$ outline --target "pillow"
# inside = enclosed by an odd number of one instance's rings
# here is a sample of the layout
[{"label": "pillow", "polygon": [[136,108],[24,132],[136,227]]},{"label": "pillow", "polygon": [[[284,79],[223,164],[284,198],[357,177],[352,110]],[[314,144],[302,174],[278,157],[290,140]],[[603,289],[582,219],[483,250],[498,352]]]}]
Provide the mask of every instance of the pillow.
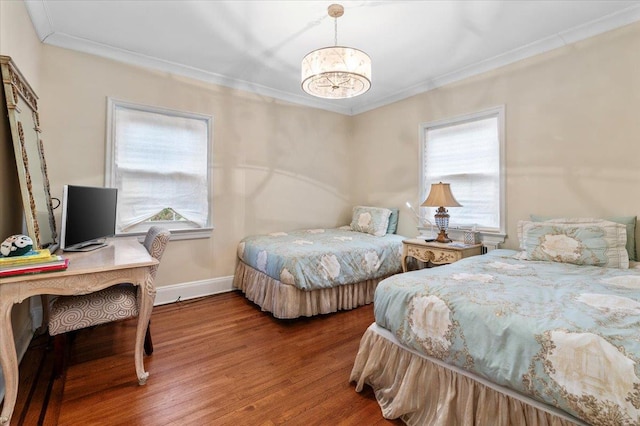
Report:
[{"label": "pillow", "polygon": [[391,211],[390,209],[364,206],[357,206],[353,208],[352,222],[350,226],[353,231],[367,233],[376,236],[384,236],[387,232]]},{"label": "pillow", "polygon": [[[626,249],[629,255],[630,260],[636,261],[638,260],[637,256],[635,238],[635,232],[637,217],[635,216],[619,216],[613,217],[603,218],[604,220],[622,224],[626,226],[626,232],[627,236]],[[539,222],[553,220],[560,220],[566,222],[589,222],[596,221],[599,219],[589,218],[561,218],[555,219],[551,217],[540,216],[531,214],[530,217],[532,221]]]},{"label": "pillow", "polygon": [[518,225],[521,245],[523,251],[519,256],[527,260],[550,261],[583,265],[603,266],[616,268],[627,269],[629,265],[629,258],[626,248],[626,225],[603,220],[598,220],[591,222],[562,222],[558,220],[541,222],[519,221]]},{"label": "pillow", "polygon": [[399,217],[399,209],[397,208],[390,208],[391,212],[389,219],[389,222],[387,230],[387,234],[395,234],[397,230],[398,221]]}]

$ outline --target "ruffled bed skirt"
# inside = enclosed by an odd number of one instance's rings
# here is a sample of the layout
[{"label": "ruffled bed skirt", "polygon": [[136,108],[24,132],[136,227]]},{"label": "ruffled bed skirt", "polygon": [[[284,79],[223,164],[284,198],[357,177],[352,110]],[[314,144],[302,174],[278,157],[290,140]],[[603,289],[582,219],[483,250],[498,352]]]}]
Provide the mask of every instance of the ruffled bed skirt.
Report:
[{"label": "ruffled bed skirt", "polygon": [[277,318],[286,319],[323,314],[352,309],[360,306],[372,303],[376,285],[386,277],[368,280],[358,283],[346,285],[342,285],[332,288],[305,291],[291,285],[284,284],[238,260],[234,277],[233,286],[241,290],[247,298],[261,307],[263,311],[271,312]]},{"label": "ruffled bed skirt", "polygon": [[411,350],[402,347],[388,331],[379,327],[374,323],[366,331],[362,338],[350,378],[351,382],[356,382],[356,391],[360,392],[365,384],[372,386],[384,417],[388,419],[400,419],[408,425],[448,426],[453,425],[492,425],[547,425],[558,426],[584,424],[560,411],[478,378],[472,378],[460,370],[456,371],[437,360],[429,359]]}]

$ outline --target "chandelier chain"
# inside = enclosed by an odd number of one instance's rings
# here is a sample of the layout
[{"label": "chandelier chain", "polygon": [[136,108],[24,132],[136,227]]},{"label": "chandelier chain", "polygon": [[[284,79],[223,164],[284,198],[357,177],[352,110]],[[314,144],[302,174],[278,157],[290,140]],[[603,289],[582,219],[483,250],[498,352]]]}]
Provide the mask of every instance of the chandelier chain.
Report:
[{"label": "chandelier chain", "polygon": [[337,22],[338,20],[336,16],[334,19],[334,46],[338,46],[337,39]]}]

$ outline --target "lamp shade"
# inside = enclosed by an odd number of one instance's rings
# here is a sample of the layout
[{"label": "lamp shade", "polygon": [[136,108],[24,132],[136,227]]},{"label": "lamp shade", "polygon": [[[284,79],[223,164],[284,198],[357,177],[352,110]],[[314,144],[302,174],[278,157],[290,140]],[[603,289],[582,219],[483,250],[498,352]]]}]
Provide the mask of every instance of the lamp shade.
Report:
[{"label": "lamp shade", "polygon": [[364,52],[354,48],[338,46],[315,49],[302,59],[301,73],[302,87],[304,91],[314,96],[330,99],[341,99],[355,97],[368,91],[371,86],[371,58]]},{"label": "lamp shade", "polygon": [[460,207],[462,206],[454,197],[451,192],[450,185],[449,183],[441,183],[433,184],[431,186],[430,192],[427,199],[420,205],[426,207]]}]

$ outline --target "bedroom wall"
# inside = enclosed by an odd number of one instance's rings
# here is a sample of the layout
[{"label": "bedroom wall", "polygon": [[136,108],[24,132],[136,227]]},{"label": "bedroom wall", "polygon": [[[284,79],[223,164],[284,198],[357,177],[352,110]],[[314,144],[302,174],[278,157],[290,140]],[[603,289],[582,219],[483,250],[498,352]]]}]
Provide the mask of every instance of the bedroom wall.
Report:
[{"label": "bedroom wall", "polygon": [[[23,75],[28,81],[37,94],[39,93],[39,62],[41,54],[41,45],[33,29],[30,19],[22,2],[0,2],[0,55],[11,56]],[[21,198],[10,131],[7,126],[3,125],[0,128],[0,140],[8,142],[2,144],[0,151],[0,236],[1,240],[12,234],[22,232],[23,217],[20,209],[15,209],[15,205],[21,206]],[[2,102],[0,110],[5,118],[7,113],[4,94],[0,95]]]},{"label": "bedroom wall", "polygon": [[[39,63],[41,55],[41,45],[34,31],[30,19],[22,2],[6,1],[0,1],[0,55],[11,56],[24,76],[36,92],[40,93],[40,76]],[[3,123],[0,127],[0,139],[2,143],[0,147],[0,241],[11,235],[24,232],[20,190],[10,132]],[[19,359],[21,359],[32,337],[32,323],[29,299],[13,307],[12,314],[13,332]],[[4,97],[0,95],[0,112],[6,117],[6,105]],[[4,395],[4,378],[0,370],[0,400]]]},{"label": "bedroom wall", "polygon": [[[394,205],[402,208],[398,232],[412,237],[416,232],[415,223],[404,205],[406,200],[418,205],[418,188],[419,124],[469,113],[502,104],[506,107],[506,204],[508,237],[503,247],[517,248],[516,223],[532,214],[582,216],[640,215],[640,203],[636,195],[640,182],[640,168],[637,163],[640,153],[638,112],[640,103],[640,22],[458,82],[354,117],[354,145],[360,161],[354,163],[353,175],[362,177],[354,181],[356,198],[358,203]],[[449,212],[455,218],[455,208]]]},{"label": "bedroom wall", "polygon": [[45,142],[52,195],[61,197],[63,184],[104,185],[105,135],[107,97],[148,105],[213,115],[214,188],[212,201],[214,230],[210,238],[170,242],[156,280],[158,287],[175,284],[194,283],[233,275],[239,239],[251,234],[349,223],[351,208],[349,142],[349,117],[333,113],[293,105],[267,98],[168,74],[141,68],[44,44],[42,61],[41,120],[46,137]]}]

